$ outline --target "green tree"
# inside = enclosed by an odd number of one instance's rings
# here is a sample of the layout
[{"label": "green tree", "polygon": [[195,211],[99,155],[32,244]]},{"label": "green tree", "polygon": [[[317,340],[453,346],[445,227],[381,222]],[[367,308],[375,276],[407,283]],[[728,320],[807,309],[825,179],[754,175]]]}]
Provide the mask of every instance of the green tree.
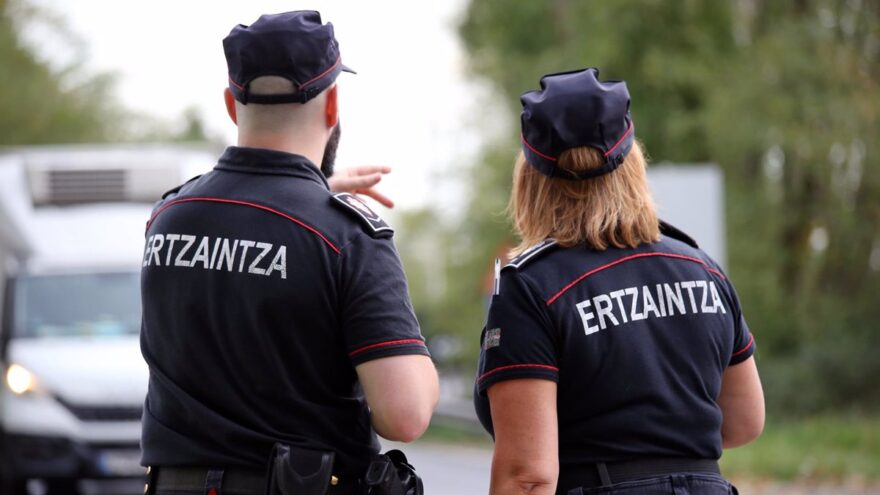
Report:
[{"label": "green tree", "polygon": [[[0,87],[6,88],[0,94],[0,144],[7,145],[106,141],[118,138],[118,124],[122,115],[112,93],[113,78],[106,73],[83,78],[77,65],[58,69],[41,60],[32,48],[25,44],[20,30],[41,19],[49,21],[58,27],[61,23],[45,13],[16,0],[0,0],[0,68]],[[61,37],[73,36],[60,28],[54,31]]]},{"label": "green tree", "polygon": [[[873,356],[880,344],[876,321],[880,321],[880,154],[878,148],[880,100],[880,4],[845,0],[804,0],[783,3],[766,0],[730,0],[721,2],[626,0],[611,2],[567,0],[478,0],[469,4],[459,31],[471,56],[471,70],[494,87],[512,123],[516,123],[520,93],[536,87],[541,74],[590,66],[601,67],[604,79],[626,79],[632,95],[636,132],[655,161],[717,161],[725,171],[730,271],[759,344],[761,364],[771,406],[776,412],[807,411],[839,406],[877,407],[880,387],[873,378],[880,370],[880,361]],[[518,148],[515,131],[508,139],[490,145],[467,177],[472,187],[466,223],[446,234],[455,237],[457,254],[447,266],[448,294],[433,306],[447,309],[442,319],[431,323],[464,334],[473,352],[484,305],[481,277],[498,248],[511,241],[510,227],[501,214],[509,191],[511,164]]]},{"label": "green tree", "polygon": [[0,93],[0,145],[18,145],[136,141],[208,141],[201,116],[193,109],[182,109],[182,126],[178,129],[149,116],[138,116],[125,109],[115,95],[115,75],[108,73],[90,73],[85,70],[81,54],[75,53],[72,62],[62,65],[57,61],[47,62],[36,49],[25,42],[24,31],[40,25],[56,42],[75,49],[83,43],[67,28],[63,19],[24,0],[0,0],[0,87],[5,88]]}]

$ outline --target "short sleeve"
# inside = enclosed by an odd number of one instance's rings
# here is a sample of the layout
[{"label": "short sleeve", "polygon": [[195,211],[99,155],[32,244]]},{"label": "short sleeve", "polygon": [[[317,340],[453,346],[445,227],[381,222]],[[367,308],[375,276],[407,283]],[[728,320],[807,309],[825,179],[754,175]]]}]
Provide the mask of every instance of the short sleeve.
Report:
[{"label": "short sleeve", "polygon": [[398,254],[391,238],[374,238],[363,233],[342,249],[341,272],[341,311],[340,316],[345,347],[354,366],[375,359],[397,355],[416,354],[429,355],[416,318],[409,295],[406,279]]},{"label": "short sleeve", "polygon": [[728,365],[735,365],[743,362],[753,355],[756,349],[756,345],[755,340],[749,329],[747,324],[740,310],[735,328],[734,337],[734,350]]},{"label": "short sleeve", "polygon": [[753,355],[756,349],[756,345],[755,340],[749,329],[743,314],[740,302],[735,290],[729,279],[725,277],[726,286],[730,295],[733,312],[734,324],[733,347],[732,353],[728,365],[731,366],[744,362]]},{"label": "short sleeve", "polygon": [[518,272],[514,270],[502,271],[498,294],[493,296],[486,324],[481,336],[481,349],[476,391],[484,397],[489,387],[501,381],[519,378],[538,378],[558,381],[558,372],[555,331],[542,300],[538,298]]}]

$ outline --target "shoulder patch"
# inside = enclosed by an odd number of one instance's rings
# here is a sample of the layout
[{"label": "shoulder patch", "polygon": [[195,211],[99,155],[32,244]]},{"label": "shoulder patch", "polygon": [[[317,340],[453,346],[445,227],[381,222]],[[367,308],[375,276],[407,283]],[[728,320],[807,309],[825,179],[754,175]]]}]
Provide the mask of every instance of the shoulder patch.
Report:
[{"label": "shoulder patch", "polygon": [[531,247],[510,261],[504,268],[510,268],[519,269],[528,263],[538,258],[542,255],[553,250],[558,244],[554,239],[547,239]]},{"label": "shoulder patch", "polygon": [[176,187],[169,190],[162,194],[161,199],[165,199],[169,196],[178,193],[183,187],[192,182],[200,178],[201,174],[194,177],[181,184]]},{"label": "shoulder patch", "polygon": [[674,226],[660,219],[660,232],[662,234],[685,243],[694,248],[699,248],[699,247],[696,241],[688,235]]},{"label": "shoulder patch", "polygon": [[394,230],[384,222],[385,221],[360,199],[351,193],[344,192],[332,195],[332,201],[347,212],[357,217],[366,228],[367,232],[372,236],[377,238],[384,237],[392,237]]}]

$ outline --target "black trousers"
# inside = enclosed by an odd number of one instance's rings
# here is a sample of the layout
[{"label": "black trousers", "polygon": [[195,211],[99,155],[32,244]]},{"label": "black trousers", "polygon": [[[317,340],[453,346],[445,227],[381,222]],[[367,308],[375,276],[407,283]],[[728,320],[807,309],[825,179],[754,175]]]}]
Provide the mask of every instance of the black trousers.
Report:
[{"label": "black trousers", "polygon": [[612,495],[734,495],[739,494],[735,487],[719,475],[710,473],[677,473],[636,480],[619,482],[605,486],[586,488],[576,488],[567,491],[566,495],[591,495],[595,494]]}]

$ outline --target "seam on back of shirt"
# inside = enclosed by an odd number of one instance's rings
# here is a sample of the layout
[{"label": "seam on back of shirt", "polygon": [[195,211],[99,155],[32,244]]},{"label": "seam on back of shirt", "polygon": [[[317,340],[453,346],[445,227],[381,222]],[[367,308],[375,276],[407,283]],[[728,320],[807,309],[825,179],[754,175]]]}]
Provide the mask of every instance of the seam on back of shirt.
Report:
[{"label": "seam on back of shirt", "polygon": [[653,257],[664,257],[683,260],[693,262],[702,265],[707,271],[720,277],[726,279],[723,273],[712,267],[706,261],[693,257],[674,253],[658,252],[650,252],[646,253],[640,253],[623,257],[590,270],[586,272],[565,286],[546,301],[546,305],[550,306],[566,292],[585,279],[594,274],[622,263],[637,259]]},{"label": "seam on back of shirt", "polygon": [[210,202],[224,204],[231,204],[250,207],[274,214],[290,221],[294,223],[316,235],[337,254],[341,254],[341,249],[338,247],[322,233],[313,227],[298,219],[290,215],[270,207],[256,203],[246,201],[223,198],[203,197],[180,198],[169,202],[158,208],[147,223],[146,229],[148,230],[156,218],[163,212],[170,207],[179,204],[190,202]]}]

